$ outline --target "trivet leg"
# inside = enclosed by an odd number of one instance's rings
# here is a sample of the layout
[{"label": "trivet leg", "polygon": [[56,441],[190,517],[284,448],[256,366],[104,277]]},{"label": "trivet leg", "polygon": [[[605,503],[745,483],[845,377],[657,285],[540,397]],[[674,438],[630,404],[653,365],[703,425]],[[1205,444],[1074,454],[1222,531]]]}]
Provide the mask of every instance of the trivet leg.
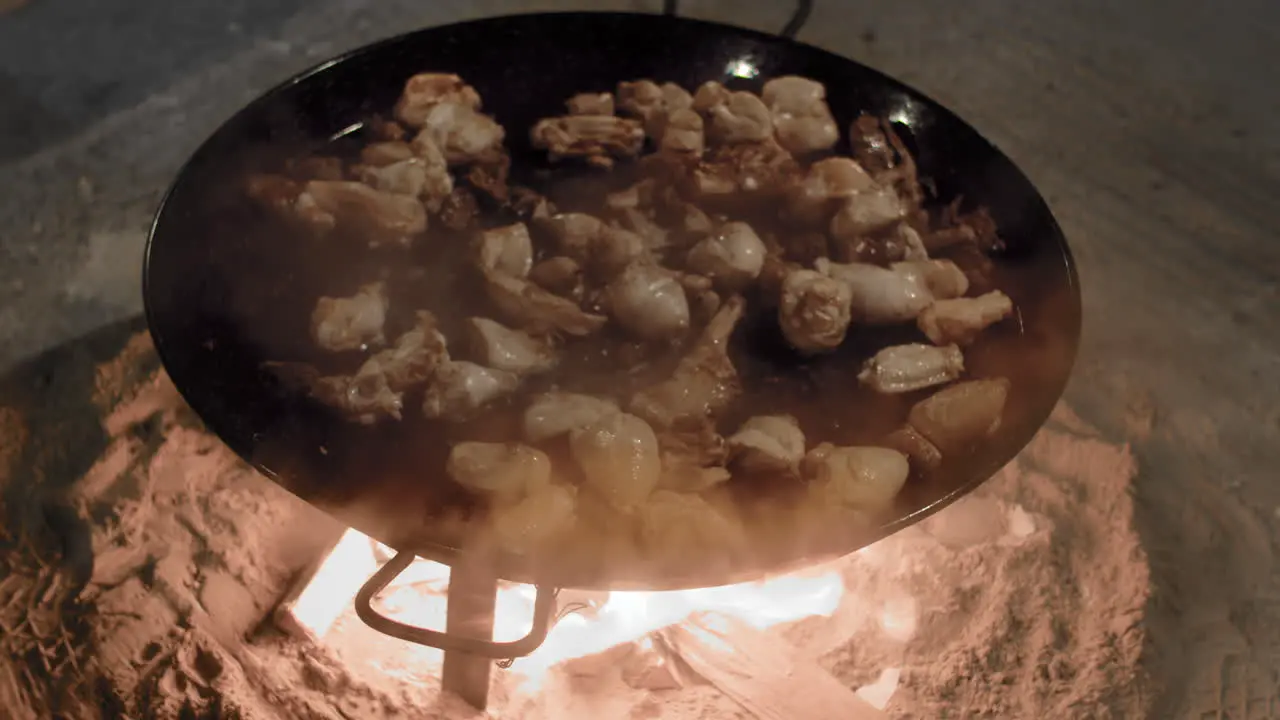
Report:
[{"label": "trivet leg", "polygon": [[[496,577],[487,564],[468,558],[455,564],[451,567],[447,606],[446,632],[452,635],[489,641],[493,635],[498,584]],[[442,674],[442,690],[456,694],[477,709],[484,710],[487,705],[490,676],[494,660],[490,658],[454,651],[445,651]]]}]

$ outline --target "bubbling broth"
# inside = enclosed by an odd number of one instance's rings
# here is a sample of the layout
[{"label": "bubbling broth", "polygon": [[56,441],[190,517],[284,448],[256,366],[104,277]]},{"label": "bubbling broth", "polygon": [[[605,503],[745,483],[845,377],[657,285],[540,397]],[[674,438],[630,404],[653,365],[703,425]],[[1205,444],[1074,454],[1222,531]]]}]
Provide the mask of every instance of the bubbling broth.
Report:
[{"label": "bubbling broth", "polygon": [[[692,90],[642,79],[566,99],[566,112],[526,130],[551,165],[513,168],[504,128],[484,113],[481,96],[457,75],[425,73],[410,78],[396,107],[322,153],[296,157],[246,178],[244,195],[254,208],[246,241],[268,249],[253,272],[278,278],[238,304],[278,330],[262,341],[268,368],[288,389],[325,407],[341,423],[412,460],[423,519],[526,557],[552,554],[562,563],[638,563],[661,568],[732,566],[838,525],[845,534],[870,528],[945,460],[991,441],[1002,421],[1011,381],[982,358],[987,336],[1008,332],[1014,309],[996,261],[1002,241],[986,212],[932,203],[911,156],[890,122],[863,115],[841,136],[819,83],[795,76],[774,78],[756,95],[710,82]],[[382,473],[371,451],[368,472]]]}]

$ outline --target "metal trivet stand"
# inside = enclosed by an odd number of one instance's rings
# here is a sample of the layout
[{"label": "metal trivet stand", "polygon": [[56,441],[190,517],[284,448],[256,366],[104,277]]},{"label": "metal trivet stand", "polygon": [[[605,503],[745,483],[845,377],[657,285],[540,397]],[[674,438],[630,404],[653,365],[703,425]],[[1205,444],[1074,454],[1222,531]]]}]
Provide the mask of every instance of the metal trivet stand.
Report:
[{"label": "metal trivet stand", "polygon": [[[441,632],[404,624],[379,614],[371,605],[374,597],[411,565],[417,555],[411,552],[397,552],[362,586],[355,599],[356,611],[361,620],[376,631],[402,640],[443,650],[442,690],[456,694],[477,709],[484,710],[487,706],[491,671],[494,663],[508,668],[513,660],[530,654],[543,643],[552,625],[566,614],[587,608],[583,603],[559,608],[557,604],[558,589],[540,586],[536,588],[532,628],[524,638],[509,642],[492,641],[499,581],[493,565],[477,555],[453,553],[446,557],[434,552],[428,559],[449,565],[451,569],[448,593],[445,631]],[[779,35],[793,40],[811,15],[814,0],[797,0],[795,11]],[[678,0],[664,0],[663,14],[678,15]]]}]

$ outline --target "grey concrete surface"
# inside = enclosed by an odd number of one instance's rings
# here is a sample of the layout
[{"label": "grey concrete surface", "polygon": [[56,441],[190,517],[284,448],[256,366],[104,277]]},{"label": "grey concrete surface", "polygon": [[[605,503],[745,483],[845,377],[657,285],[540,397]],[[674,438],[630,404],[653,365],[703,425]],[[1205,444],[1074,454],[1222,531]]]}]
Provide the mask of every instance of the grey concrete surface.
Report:
[{"label": "grey concrete surface", "polygon": [[[1264,718],[1280,711],[1280,577],[1273,559],[1280,540],[1280,174],[1280,4],[1261,0],[1228,3],[1081,0],[867,1],[819,0],[801,39],[860,60],[908,82],[948,104],[1013,156],[1044,191],[1075,247],[1085,290],[1086,336],[1068,401],[1093,423],[1133,442],[1143,470],[1138,482],[1139,518],[1159,589],[1149,619],[1153,663],[1168,686],[1155,718]],[[327,56],[408,29],[471,17],[537,9],[658,9],[659,1],[570,2],[354,0],[207,0],[110,2],[106,0],[33,0],[28,7],[0,18],[0,369],[117,319],[138,314],[141,251],[151,212],[179,164],[219,122],[265,87]],[[790,13],[787,1],[686,1],[687,14],[776,30]]]}]

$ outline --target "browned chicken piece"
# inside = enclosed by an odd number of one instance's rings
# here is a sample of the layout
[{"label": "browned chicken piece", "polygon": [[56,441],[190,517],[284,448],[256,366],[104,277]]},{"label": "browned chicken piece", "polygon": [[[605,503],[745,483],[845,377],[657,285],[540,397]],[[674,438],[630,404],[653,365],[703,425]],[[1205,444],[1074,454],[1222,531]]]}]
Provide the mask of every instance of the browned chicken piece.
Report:
[{"label": "browned chicken piece", "polygon": [[574,430],[592,425],[607,416],[621,412],[617,403],[609,399],[569,392],[548,392],[536,396],[527,407],[523,416],[524,436],[529,443],[540,443],[563,436]]},{"label": "browned chicken piece", "polygon": [[431,110],[440,104],[450,104],[477,110],[481,107],[481,98],[474,88],[468,85],[458,75],[442,73],[421,73],[408,78],[401,96],[394,109],[394,116],[404,125],[414,128],[422,128],[427,122],[427,118]]},{"label": "browned chicken piece", "polygon": [[937,447],[908,424],[888,436],[885,440],[885,445],[906,455],[914,468],[921,472],[930,472],[935,470],[941,465],[942,457]]},{"label": "browned chicken piece", "polygon": [[749,418],[727,441],[736,465],[749,472],[769,472],[776,473],[796,471],[805,453],[806,444],[805,437],[795,417],[788,415],[766,415]]},{"label": "browned chicken piece", "polygon": [[877,513],[889,507],[906,482],[910,469],[906,456],[896,450],[877,447],[838,447],[828,443],[822,443],[807,454],[802,464],[805,473],[810,479],[812,492],[825,506],[833,508],[852,508]]},{"label": "browned chicken piece", "polygon": [[923,260],[894,263],[889,268],[894,272],[928,289],[935,300],[947,300],[964,296],[969,290],[969,280],[962,270],[951,260]]},{"label": "browned chicken piece", "polygon": [[531,142],[535,148],[546,150],[552,160],[574,157],[581,157],[602,167],[611,167],[614,158],[630,158],[640,154],[646,136],[640,121],[609,115],[575,115],[541,120],[531,130]]},{"label": "browned chicken piece", "polygon": [[882,119],[868,115],[861,115],[850,128],[850,143],[855,157],[882,186],[894,188],[905,204],[910,207],[919,207],[922,195],[914,160],[890,124]]},{"label": "browned chicken piece", "polygon": [[862,263],[841,264],[821,259],[814,264],[818,271],[849,286],[852,292],[852,313],[855,321],[866,324],[883,325],[914,321],[935,299],[922,277],[918,274],[899,272],[890,269]]},{"label": "browned chicken piece", "polygon": [[533,491],[551,484],[553,470],[550,458],[541,450],[518,443],[470,442],[459,442],[451,448],[446,464],[446,472],[453,481],[470,490],[501,499],[518,500]]},{"label": "browned chicken piece", "polygon": [[750,143],[763,141],[772,137],[774,129],[771,113],[760,97],[745,91],[729,91],[715,83],[708,83],[702,86],[694,98],[693,109],[705,118],[707,140],[714,144]]},{"label": "browned chicken piece", "polygon": [[381,141],[395,142],[403,140],[407,133],[403,126],[396,122],[391,120],[387,120],[378,116],[375,116],[366,121],[365,126],[373,137]]},{"label": "browned chicken piece", "polygon": [[856,194],[876,190],[876,185],[868,173],[852,159],[843,157],[832,157],[818,161],[811,166],[803,178],[789,190],[786,205],[788,218],[806,225],[826,227],[843,200]]},{"label": "browned chicken piece", "polygon": [[353,296],[341,298],[323,297],[319,299],[311,317],[312,338],[321,349],[335,352],[364,349],[370,345],[380,344],[385,341],[383,328],[385,321],[388,302],[383,285],[379,282],[363,286]]},{"label": "browned chicken piece", "polygon": [[466,178],[472,187],[502,203],[508,202],[510,198],[510,189],[508,185],[511,161],[507,153],[503,152],[494,157],[484,159],[476,162],[469,168]]},{"label": "browned chicken piece", "polygon": [[742,391],[737,371],[727,354],[729,339],[745,312],[746,302],[741,296],[733,296],[725,301],[720,309],[703,330],[697,341],[681,360],[670,378],[636,393],[630,403],[630,410],[660,428],[669,428],[689,422],[700,422],[719,413]]},{"label": "browned chicken piece", "polygon": [[891,394],[911,392],[955,381],[964,371],[964,358],[957,345],[939,346],[911,343],[882,349],[864,363],[858,376],[860,382],[880,393]]},{"label": "browned chicken piece", "polygon": [[388,385],[386,376],[379,372],[365,375],[320,377],[310,385],[310,393],[316,400],[337,410],[363,424],[375,424],[381,417],[401,418],[403,406],[403,393],[392,390]]},{"label": "browned chicken piece", "polygon": [[432,169],[422,160],[416,157],[379,167],[375,166],[361,166],[358,175],[360,180],[377,190],[421,199],[430,211],[438,211],[447,197],[453,190],[452,179],[445,168]]},{"label": "browned chicken piece", "polygon": [[917,432],[932,443],[944,456],[968,450],[972,445],[992,436],[999,429],[1011,382],[1003,378],[966,381],[954,384],[941,390],[916,404],[909,413],[908,422]]},{"label": "browned chicken piece", "polygon": [[539,334],[558,332],[573,336],[586,336],[598,331],[608,322],[606,317],[585,312],[573,301],[557,296],[525,279],[494,272],[484,273],[485,285],[488,296],[497,309],[511,322],[531,333]]},{"label": "browned chicken piece", "polygon": [[646,79],[633,82],[621,82],[617,90],[617,105],[620,112],[640,119],[643,123],[646,134],[657,142],[660,138],[675,111],[691,109],[693,98],[685,89],[674,83],[669,82],[659,85]]},{"label": "browned chicken piece", "polygon": [[747,223],[735,221],[723,224],[718,232],[697,243],[688,253],[686,263],[689,269],[711,279],[727,289],[740,291],[752,283],[762,271],[767,250],[762,240]]},{"label": "browned chicken piece", "polygon": [[550,344],[544,339],[535,337],[527,333],[509,328],[487,318],[473,317],[467,320],[465,330],[470,355],[488,367],[524,376],[546,372],[554,368],[558,360]]},{"label": "browned chicken piece", "polygon": [[935,344],[949,344],[970,345],[984,329],[1010,316],[1013,311],[1012,302],[1008,296],[998,290],[973,298],[956,298],[936,301],[922,312],[918,319],[918,327]]},{"label": "browned chicken piece", "polygon": [[411,143],[421,156],[422,149],[428,147],[427,140],[434,144],[450,166],[470,163],[497,160],[503,152],[504,129],[492,118],[464,105],[448,103],[434,105],[427,113],[421,130]]},{"label": "browned chicken piece", "polygon": [[662,467],[662,475],[659,481],[659,488],[688,493],[702,492],[731,478],[731,474],[725,466],[729,457],[728,447],[724,438],[715,429],[708,417],[690,428],[664,430],[658,437]]},{"label": "browned chicken piece", "polygon": [[359,182],[343,181],[311,181],[306,184],[296,206],[317,218],[329,217],[328,224],[348,227],[367,238],[371,246],[387,243],[407,244],[412,236],[423,233],[427,227],[427,215],[424,206],[417,198],[380,191]]},{"label": "browned chicken piece", "polygon": [[800,269],[790,272],[783,281],[778,311],[778,322],[784,336],[791,346],[802,353],[813,354],[833,350],[843,342],[852,320],[851,305],[853,294],[850,285],[813,270]]},{"label": "browned chicken piece", "polygon": [[619,510],[629,511],[643,503],[656,487],[661,476],[661,462],[657,438],[652,427],[641,418],[625,413],[619,412],[603,416],[594,422],[570,431],[569,438],[571,452],[582,473],[583,487],[591,491]]},{"label": "browned chicken piece", "polygon": [[428,311],[417,311],[417,324],[398,338],[392,346],[378,352],[365,361],[357,373],[357,377],[381,373],[386,379],[386,383],[392,390],[403,391],[426,382],[432,376],[439,365],[449,360],[447,341],[439,329],[436,317]]},{"label": "browned chicken piece", "polygon": [[832,219],[830,226],[830,234],[834,239],[849,242],[889,227],[901,221],[906,215],[906,210],[898,196],[891,188],[878,187],[870,190],[857,192],[845,198]]},{"label": "browned chicken piece", "polygon": [[401,141],[384,141],[370,144],[362,149],[360,159],[363,165],[374,167],[383,167],[414,158],[416,154],[413,147],[409,143]]},{"label": "browned chicken piece", "polygon": [[461,231],[469,229],[475,223],[480,211],[478,202],[474,194],[468,188],[456,188],[442,202],[438,217],[441,224],[454,231]]},{"label": "browned chicken piece", "polygon": [[582,267],[578,262],[568,257],[558,256],[535,263],[527,277],[542,288],[562,297],[578,302],[584,297],[585,289]]},{"label": "browned chicken piece", "polygon": [[741,194],[773,193],[784,192],[793,185],[800,172],[799,166],[791,155],[770,139],[764,142],[735,144],[714,148],[692,172],[690,189],[693,195],[706,199],[724,198]]},{"label": "browned chicken piece", "polygon": [[567,108],[570,115],[615,115],[615,109],[614,96],[610,93],[581,93],[569,99],[566,103]]},{"label": "browned chicken piece", "polygon": [[672,111],[665,116],[665,121],[661,125],[660,133],[657,137],[659,151],[679,155],[685,155],[694,157],[701,156],[705,147],[705,124],[703,118],[691,109],[681,108]]},{"label": "browned chicken piece", "polygon": [[476,244],[477,263],[483,272],[493,272],[520,278],[527,276],[533,266],[533,243],[527,227],[522,223],[515,223],[507,226],[482,231],[477,237]]},{"label": "browned chicken piece", "polygon": [[488,404],[514,392],[519,384],[519,378],[515,374],[482,366],[472,362],[451,360],[439,365],[426,388],[422,408],[424,416],[430,419],[441,419],[451,421],[463,421],[471,419]]},{"label": "browned chicken piece", "polygon": [[621,328],[638,339],[649,341],[670,340],[681,337],[688,331],[690,323],[690,308],[684,289],[673,272],[651,262],[639,261],[631,264],[608,285],[607,294],[609,310]]},{"label": "browned chicken piece", "polygon": [[762,89],[762,100],[771,112],[776,136],[780,144],[790,152],[802,154],[831,149],[839,139],[839,129],[825,100],[826,92],[822,84],[812,80],[796,76],[784,76],[768,81]]}]

